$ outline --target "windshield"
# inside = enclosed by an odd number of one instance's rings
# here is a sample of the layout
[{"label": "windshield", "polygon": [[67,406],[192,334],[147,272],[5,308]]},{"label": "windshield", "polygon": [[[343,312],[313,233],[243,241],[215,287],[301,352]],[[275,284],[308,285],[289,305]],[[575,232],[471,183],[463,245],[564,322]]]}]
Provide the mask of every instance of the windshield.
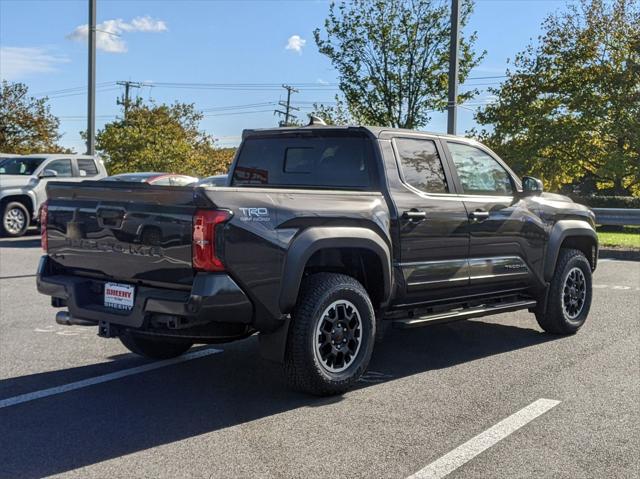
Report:
[{"label": "windshield", "polygon": [[27,176],[32,175],[44,160],[43,158],[24,158],[16,157],[14,158],[6,158],[0,159],[0,174],[11,175],[23,175]]}]

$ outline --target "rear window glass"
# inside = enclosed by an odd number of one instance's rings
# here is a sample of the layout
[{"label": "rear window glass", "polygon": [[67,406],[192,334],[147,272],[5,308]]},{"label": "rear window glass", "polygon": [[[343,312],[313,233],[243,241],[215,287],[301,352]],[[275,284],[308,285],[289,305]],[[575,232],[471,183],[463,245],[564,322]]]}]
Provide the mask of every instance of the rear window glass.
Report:
[{"label": "rear window glass", "polygon": [[88,159],[77,159],[78,167],[80,172],[80,176],[95,176],[98,174],[98,170],[94,160]]},{"label": "rear window glass", "polygon": [[372,185],[372,162],[368,140],[365,136],[355,136],[351,133],[348,135],[333,134],[309,136],[281,136],[248,138],[244,142],[238,157],[232,180],[233,185],[248,185],[263,186],[348,188],[367,189]]},{"label": "rear window glass", "polygon": [[314,166],[314,157],[316,153],[314,148],[287,148],[285,155],[285,167],[284,169],[286,173],[311,173]]}]

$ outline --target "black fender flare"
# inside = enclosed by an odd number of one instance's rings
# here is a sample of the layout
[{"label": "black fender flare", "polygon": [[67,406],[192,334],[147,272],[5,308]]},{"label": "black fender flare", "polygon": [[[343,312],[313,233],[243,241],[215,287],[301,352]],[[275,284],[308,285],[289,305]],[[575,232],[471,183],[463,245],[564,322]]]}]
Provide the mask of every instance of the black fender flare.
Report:
[{"label": "black fender flare", "polygon": [[553,226],[549,235],[549,239],[545,257],[544,272],[544,277],[545,281],[550,281],[553,276],[561,245],[566,238],[571,237],[587,237],[593,240],[596,246],[598,245],[598,239],[597,234],[593,226],[586,221],[582,220],[561,220]]},{"label": "black fender flare", "polygon": [[331,248],[359,248],[372,251],[380,260],[382,266],[383,280],[383,303],[387,302],[391,293],[392,281],[391,253],[389,247],[382,237],[371,229],[360,227],[311,227],[296,236],[290,245],[285,258],[279,301],[281,313],[290,313],[295,306],[305,267],[308,261],[314,253],[322,249]]}]

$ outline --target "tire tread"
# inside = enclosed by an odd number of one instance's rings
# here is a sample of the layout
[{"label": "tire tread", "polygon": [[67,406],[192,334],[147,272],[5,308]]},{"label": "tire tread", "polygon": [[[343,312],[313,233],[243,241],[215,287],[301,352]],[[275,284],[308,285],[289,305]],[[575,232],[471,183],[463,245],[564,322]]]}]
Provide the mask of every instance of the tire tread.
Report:
[{"label": "tire tread", "polygon": [[[568,323],[565,319],[562,310],[561,295],[557,292],[562,290],[563,286],[564,273],[569,263],[577,258],[585,263],[590,273],[590,267],[589,262],[582,251],[575,249],[561,248],[555,271],[549,286],[550,290],[545,310],[536,312],[536,318],[539,325],[545,332],[553,334],[564,335],[575,334],[582,324],[577,327]],[[585,305],[585,320],[590,306],[591,296],[590,289],[587,293],[588,302]]]},{"label": "tire tread", "polygon": [[[327,273],[318,273],[310,276],[303,281],[287,340],[284,368],[287,381],[291,388],[316,395],[323,396],[339,394],[349,389],[360,377],[364,372],[368,364],[368,359],[362,362],[356,371],[347,378],[340,381],[327,381],[314,371],[317,367],[310,355],[306,343],[307,336],[314,323],[314,313],[318,305],[329,294],[337,289],[350,290],[366,298],[370,309],[369,313],[373,319],[371,326],[375,337],[375,315],[367,293],[363,286],[355,278],[343,274]],[[371,344],[368,352],[364,350],[364,354],[370,354]]]}]

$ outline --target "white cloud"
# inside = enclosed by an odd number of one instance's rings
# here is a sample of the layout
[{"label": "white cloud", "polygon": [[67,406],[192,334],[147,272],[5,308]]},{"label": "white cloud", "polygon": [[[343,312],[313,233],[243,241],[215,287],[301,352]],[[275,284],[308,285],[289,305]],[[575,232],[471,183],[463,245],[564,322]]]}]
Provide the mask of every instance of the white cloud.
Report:
[{"label": "white cloud", "polygon": [[60,64],[69,62],[68,58],[51,52],[49,48],[45,47],[8,47],[2,46],[0,49],[0,78],[7,80],[15,80],[35,74],[52,72],[56,70],[56,66]]},{"label": "white cloud", "polygon": [[125,28],[130,28],[126,31],[154,32],[163,32],[168,30],[166,23],[162,20],[157,20],[152,18],[148,16],[143,17],[137,17],[133,19],[130,25],[125,24]]},{"label": "white cloud", "polygon": [[[122,36],[123,33],[136,32],[163,32],[167,30],[166,22],[147,16],[142,17],[137,17],[128,22],[121,19],[115,19],[107,20],[96,25],[96,48],[111,53],[125,53],[127,50],[127,45]],[[84,24],[75,28],[66,38],[75,41],[86,41],[88,37],[88,25]]]},{"label": "white cloud", "polygon": [[285,49],[294,51],[300,54],[302,53],[302,50],[306,43],[306,40],[302,38],[298,35],[291,35],[288,40]]}]

